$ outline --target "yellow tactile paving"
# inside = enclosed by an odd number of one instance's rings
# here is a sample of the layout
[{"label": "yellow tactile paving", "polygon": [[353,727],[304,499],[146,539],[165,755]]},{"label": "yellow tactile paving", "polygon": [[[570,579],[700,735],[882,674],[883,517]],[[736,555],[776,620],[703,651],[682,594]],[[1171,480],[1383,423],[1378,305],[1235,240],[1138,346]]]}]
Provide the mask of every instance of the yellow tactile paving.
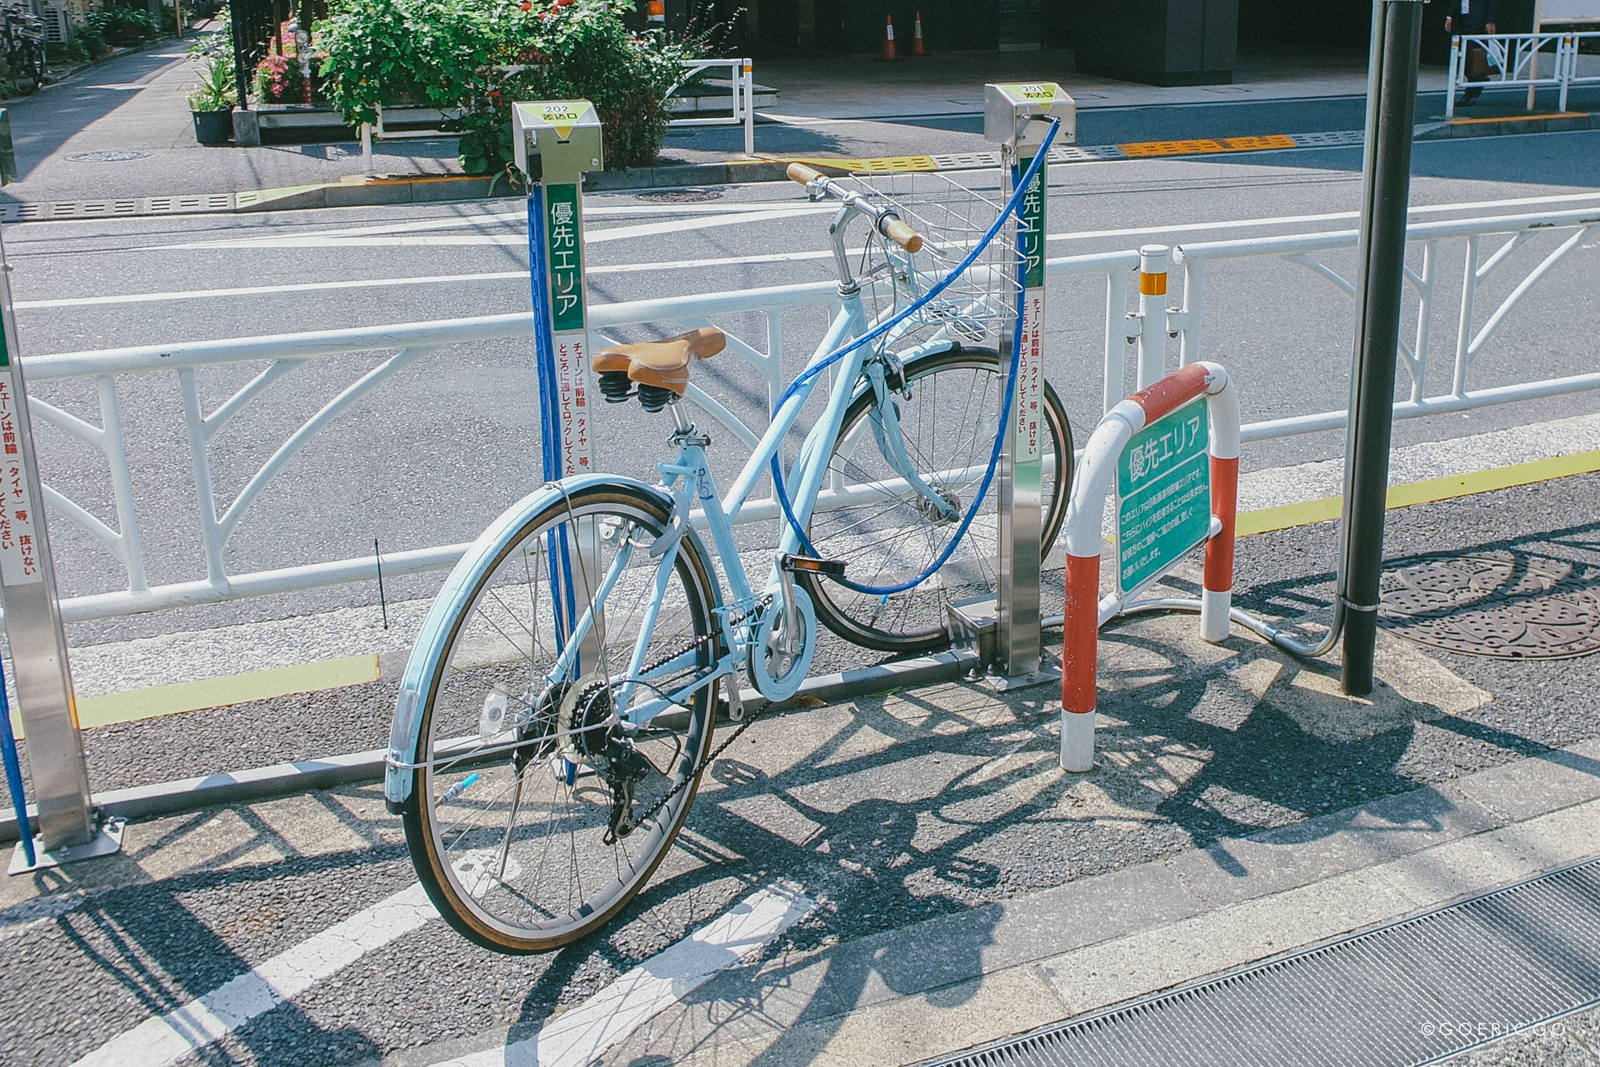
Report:
[{"label": "yellow tactile paving", "polygon": [[[76,703],[79,726],[85,729],[185,712],[365,683],[380,678],[379,656],[370,654],[118,693],[79,698]],[[11,718],[17,738],[24,738],[19,709],[13,705]]]},{"label": "yellow tactile paving", "polygon": [[1257,151],[1296,148],[1296,142],[1289,135],[1250,136],[1214,139],[1195,139],[1126,143],[1118,146],[1125,155],[1131,158]]},{"label": "yellow tactile paving", "polygon": [[1527,121],[1538,119],[1566,119],[1587,118],[1590,113],[1576,112],[1559,112],[1542,114],[1530,113],[1505,116],[1478,117],[1466,118],[1454,118],[1450,120],[1450,125],[1487,124]]},{"label": "yellow tactile paving", "polygon": [[940,169],[932,157],[927,155],[902,156],[867,158],[797,157],[770,157],[758,160],[742,161],[734,160],[729,163],[752,162],[768,162],[799,163],[816,168],[835,171],[877,173],[930,172]]},{"label": "yellow tactile paving", "polygon": [[[1387,494],[1387,507],[1392,509],[1455,498],[1580,474],[1600,471],[1600,451],[1590,451],[1465,474],[1391,486]],[[1236,536],[1245,536],[1335,519],[1340,515],[1341,497],[1329,497],[1311,501],[1242,513],[1237,517]]]}]

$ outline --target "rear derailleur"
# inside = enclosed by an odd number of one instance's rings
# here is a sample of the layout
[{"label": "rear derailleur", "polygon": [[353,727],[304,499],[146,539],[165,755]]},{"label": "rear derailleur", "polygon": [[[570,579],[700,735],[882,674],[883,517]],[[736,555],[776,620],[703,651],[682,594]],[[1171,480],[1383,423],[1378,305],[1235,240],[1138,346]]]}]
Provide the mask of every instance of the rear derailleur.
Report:
[{"label": "rear derailleur", "polygon": [[571,765],[589,767],[607,785],[612,799],[604,843],[609,846],[630,835],[640,823],[634,810],[636,785],[647,777],[652,767],[627,734],[620,718],[613,713],[614,704],[610,685],[596,674],[571,686],[561,701],[556,723],[562,756]]}]

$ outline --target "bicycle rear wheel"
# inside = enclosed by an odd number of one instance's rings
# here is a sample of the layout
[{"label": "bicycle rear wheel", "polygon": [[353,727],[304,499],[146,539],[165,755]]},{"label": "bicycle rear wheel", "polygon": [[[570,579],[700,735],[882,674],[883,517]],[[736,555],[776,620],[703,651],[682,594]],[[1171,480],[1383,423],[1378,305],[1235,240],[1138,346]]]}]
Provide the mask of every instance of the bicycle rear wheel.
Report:
[{"label": "bicycle rear wheel", "polygon": [[[647,548],[670,524],[665,502],[640,488],[600,486],[565,494],[464,558],[457,573],[482,572],[450,601],[436,604],[447,624],[438,661],[431,665],[404,828],[415,867],[434,904],[454,928],[483,947],[507,953],[537,952],[565,944],[602,926],[638,892],[666,856],[692,802],[710,742],[716,684],[710,682],[636,732],[623,732],[612,710],[658,577],[658,563]],[[644,664],[649,677],[631,703],[671,692],[707,671],[717,658],[712,627],[717,593],[697,537],[685,537],[666,581]],[[583,614],[602,575],[621,574],[601,607],[602,635],[582,641],[579,662],[562,677],[552,677],[563,641],[557,629]],[[641,822],[629,832],[618,824],[618,811]],[[572,575],[554,587],[551,575]]]},{"label": "bicycle rear wheel", "polygon": [[[929,513],[925,500],[895,472],[883,455],[872,429],[870,413],[876,397],[868,390],[848,407],[830,463],[829,476],[807,533],[822,557],[846,561],[849,579],[880,588],[913,578],[936,560],[959,528],[959,520],[942,520]],[[908,362],[905,374],[911,398],[895,397],[907,454],[918,473],[963,516],[970,507],[988,467],[996,431],[1003,372],[997,351],[958,346]],[[865,647],[896,653],[931,651],[948,645],[945,605],[993,594],[997,583],[998,489],[994,484],[960,545],[940,569],[908,591],[889,595],[865,594],[803,572],[796,575],[813,598],[818,619],[840,636]],[[1043,392],[1042,552],[1049,552],[1064,518],[1073,460],[1073,445],[1066,414],[1053,388],[1046,382]]]}]

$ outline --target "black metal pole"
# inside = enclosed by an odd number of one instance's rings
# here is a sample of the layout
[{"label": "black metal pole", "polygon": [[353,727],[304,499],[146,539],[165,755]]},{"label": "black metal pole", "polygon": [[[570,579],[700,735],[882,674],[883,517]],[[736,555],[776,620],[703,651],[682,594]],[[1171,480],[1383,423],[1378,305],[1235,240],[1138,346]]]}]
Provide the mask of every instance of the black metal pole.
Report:
[{"label": "black metal pole", "polygon": [[1364,170],[1364,195],[1360,248],[1360,315],[1352,377],[1352,400],[1347,442],[1345,510],[1346,546],[1341,585],[1346,611],[1341,688],[1346,694],[1366,696],[1372,688],[1401,308],[1422,0],[1375,0]]}]

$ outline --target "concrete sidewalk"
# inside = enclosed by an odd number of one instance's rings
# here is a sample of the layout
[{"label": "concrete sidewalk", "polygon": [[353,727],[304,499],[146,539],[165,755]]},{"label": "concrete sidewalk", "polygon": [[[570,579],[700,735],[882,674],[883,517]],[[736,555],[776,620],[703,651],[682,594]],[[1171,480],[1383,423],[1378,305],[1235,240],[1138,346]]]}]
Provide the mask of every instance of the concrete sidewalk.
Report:
[{"label": "concrete sidewalk", "polygon": [[[351,968],[353,974],[272,1011],[317,1040],[322,1017],[360,1028],[371,1065],[423,1067],[521,1042],[615,976],[701,924],[762,880],[786,878],[819,903],[819,911],[748,963],[669,1003],[605,1054],[605,1063],[884,1065],[913,1063],[1293,951],[1600,855],[1600,726],[1591,658],[1500,658],[1441,650],[1427,629],[1392,616],[1380,636],[1377,691],[1369,701],[1339,695],[1336,660],[1300,663],[1238,628],[1220,646],[1200,642],[1192,615],[1122,619],[1102,632],[1099,764],[1085,776],[1056,768],[1057,691],[1049,685],[1000,693],[979,680],[894,690],[767,714],[706,775],[678,853],[647,898],[591,943],[564,950],[554,987],[542,956],[527,964],[478,951],[433,923],[423,949],[438,963],[411,978],[390,959]],[[282,949],[236,919],[289,896],[318,909],[317,930],[410,883],[397,821],[384,813],[377,785],[355,785],[131,824],[122,857],[0,884],[0,935],[26,949],[105,899],[132,951],[164,931],[137,926],[138,910],[205,885],[237,895],[207,937],[249,961]],[[1513,573],[1569,576],[1513,597],[1530,619],[1544,602],[1589,604],[1584,641],[1600,641],[1600,562],[1594,513],[1600,474],[1586,474],[1392,511],[1387,546],[1392,556],[1438,552],[1480,566],[1501,559]],[[1327,600],[1335,530],[1324,523],[1247,537],[1239,543],[1240,602],[1268,615],[1299,617]],[[143,1000],[107,984],[97,1024],[80,1032],[44,1017],[65,1063],[147,1014]],[[300,701],[346,719],[393,697],[382,681]],[[113,980],[69,943],[50,957],[91,986]],[[163,998],[175,1005],[237,972],[231,959]],[[1573,1063],[1596,1032],[1592,1013],[1564,1023]],[[116,750],[116,727],[88,735],[97,762]],[[455,1004],[448,1027],[429,1024],[425,1004]],[[197,966],[166,955],[162,966],[181,977]],[[302,1063],[290,1045],[261,1063]],[[175,745],[197,733],[170,716]],[[1191,575],[1179,573],[1171,591],[1192,594]],[[419,951],[400,941],[396,960]],[[289,710],[273,720],[296,730]]]}]

